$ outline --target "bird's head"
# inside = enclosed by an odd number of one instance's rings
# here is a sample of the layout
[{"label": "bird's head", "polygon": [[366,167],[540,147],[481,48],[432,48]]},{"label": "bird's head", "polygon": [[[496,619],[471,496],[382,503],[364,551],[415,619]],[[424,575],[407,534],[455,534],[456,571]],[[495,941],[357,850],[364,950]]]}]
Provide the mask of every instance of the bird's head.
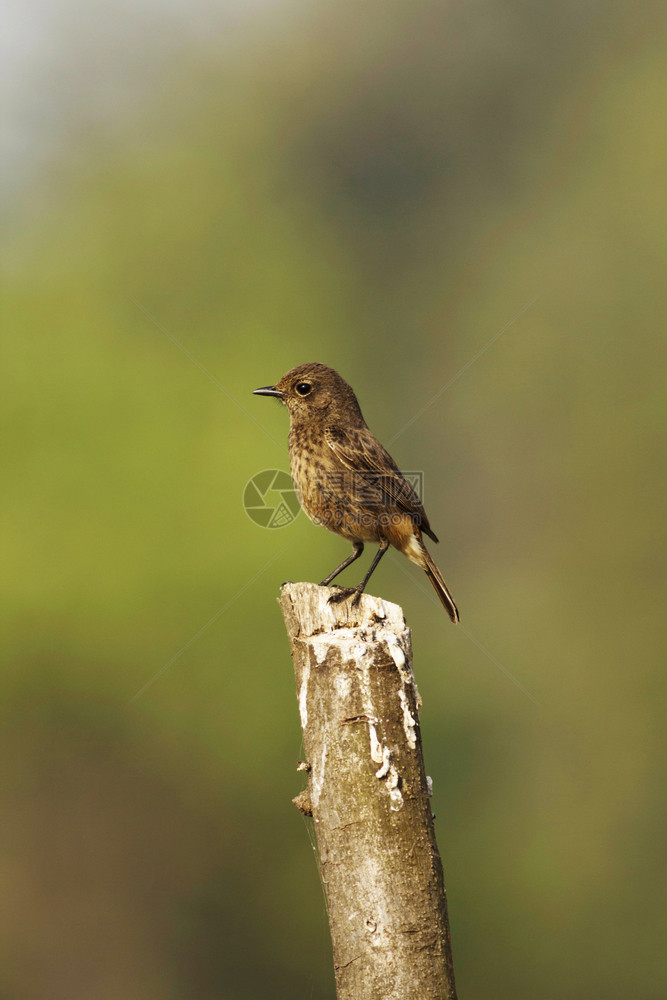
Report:
[{"label": "bird's head", "polygon": [[296,367],[289,371],[273,386],[267,386],[254,390],[254,394],[275,397],[285,404],[293,421],[316,421],[324,419],[329,420],[344,413],[351,419],[361,418],[361,412],[353,390],[336,371],[320,363],[308,363]]}]

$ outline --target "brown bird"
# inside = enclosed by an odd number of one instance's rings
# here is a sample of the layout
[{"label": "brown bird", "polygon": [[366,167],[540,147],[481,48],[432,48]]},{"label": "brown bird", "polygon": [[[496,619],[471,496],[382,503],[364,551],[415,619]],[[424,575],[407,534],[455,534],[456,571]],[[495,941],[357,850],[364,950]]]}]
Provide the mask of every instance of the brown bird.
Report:
[{"label": "brown bird", "polygon": [[276,397],[286,405],[290,416],[289,447],[292,480],[301,506],[311,520],[350,540],[353,546],[353,553],[321,582],[327,587],[341,571],[362,555],[365,542],[379,543],[380,547],[364,579],[357,588],[341,588],[330,600],[340,600],[353,593],[353,603],[358,601],[380,560],[391,544],[424,570],[453,623],[459,622],[459,613],[447,585],[425,546],[422,533],[437,542],[420,499],[400,471],[394,461],[368,428],[353,390],[336,371],[322,364],[310,363],[296,367],[285,374],[276,385],[255,389],[254,394]]}]

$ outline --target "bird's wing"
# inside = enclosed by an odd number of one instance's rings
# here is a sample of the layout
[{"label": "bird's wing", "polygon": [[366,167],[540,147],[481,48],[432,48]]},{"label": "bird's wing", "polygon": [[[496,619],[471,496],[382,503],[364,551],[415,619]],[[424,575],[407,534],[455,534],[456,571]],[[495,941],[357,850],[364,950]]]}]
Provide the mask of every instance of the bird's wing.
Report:
[{"label": "bird's wing", "polygon": [[404,477],[389,454],[367,428],[355,428],[351,430],[330,427],[325,430],[325,440],[342,467],[360,476],[365,494],[375,506],[397,507],[411,516],[424,532],[436,541],[438,540],[431,529],[421,501],[412,487]]}]

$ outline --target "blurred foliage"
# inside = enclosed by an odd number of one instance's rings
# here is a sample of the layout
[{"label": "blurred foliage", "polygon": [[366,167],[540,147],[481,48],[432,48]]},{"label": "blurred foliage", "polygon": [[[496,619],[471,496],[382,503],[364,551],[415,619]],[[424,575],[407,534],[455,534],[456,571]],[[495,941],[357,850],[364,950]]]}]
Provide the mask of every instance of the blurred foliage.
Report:
[{"label": "blurred foliage", "polygon": [[286,468],[287,414],[249,392],[305,360],[336,366],[357,390],[369,423],[404,468],[424,470],[427,510],[442,543],[435,554],[462,610],[464,630],[452,629],[415,569],[395,556],[379,569],[372,590],[402,605],[413,628],[425,744],[448,886],[458,982],[462,998],[658,998],[664,988],[664,790],[655,762],[664,752],[664,678],[660,630],[664,601],[663,513],[659,501],[664,413],[664,262],[667,258],[665,21],[658,3],[378,2],[362,5],[321,3],[256,14],[235,32],[214,31],[153,64],[147,51],[136,101],[95,122],[93,98],[83,92],[61,124],[61,153],[20,191],[7,225],[2,412],[7,429],[4,487],[4,854],[7,952],[2,989],[11,997],[245,1000],[334,997],[326,916],[305,823],[289,801],[303,783],[294,772],[300,738],[287,644],[274,596],[282,579],[320,579],[345,553],[343,544],[300,517],[282,530],[261,530],[242,511],[243,486],[261,468]]}]

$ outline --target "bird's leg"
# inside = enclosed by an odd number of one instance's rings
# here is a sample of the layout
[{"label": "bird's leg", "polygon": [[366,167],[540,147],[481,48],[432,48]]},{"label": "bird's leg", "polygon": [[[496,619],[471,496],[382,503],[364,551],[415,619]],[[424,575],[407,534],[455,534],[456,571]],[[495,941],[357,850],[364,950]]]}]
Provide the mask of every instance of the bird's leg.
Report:
[{"label": "bird's leg", "polygon": [[366,586],[382,557],[386,552],[389,546],[389,541],[386,539],[382,539],[378,551],[375,556],[367,573],[361,582],[355,590],[355,594],[352,603],[357,605]]},{"label": "bird's leg", "polygon": [[368,571],[361,583],[355,589],[342,590],[335,594],[329,599],[330,603],[337,603],[345,599],[353,593],[352,602],[353,606],[358,603],[365,588],[380,560],[387,550],[389,546],[388,540],[382,539],[380,543],[380,547],[374,558]]},{"label": "bird's leg", "polygon": [[338,567],[321,582],[320,586],[328,586],[334,578],[338,575],[354,561],[362,555],[364,548],[363,542],[358,542],[353,543],[353,553],[345,559]]}]

